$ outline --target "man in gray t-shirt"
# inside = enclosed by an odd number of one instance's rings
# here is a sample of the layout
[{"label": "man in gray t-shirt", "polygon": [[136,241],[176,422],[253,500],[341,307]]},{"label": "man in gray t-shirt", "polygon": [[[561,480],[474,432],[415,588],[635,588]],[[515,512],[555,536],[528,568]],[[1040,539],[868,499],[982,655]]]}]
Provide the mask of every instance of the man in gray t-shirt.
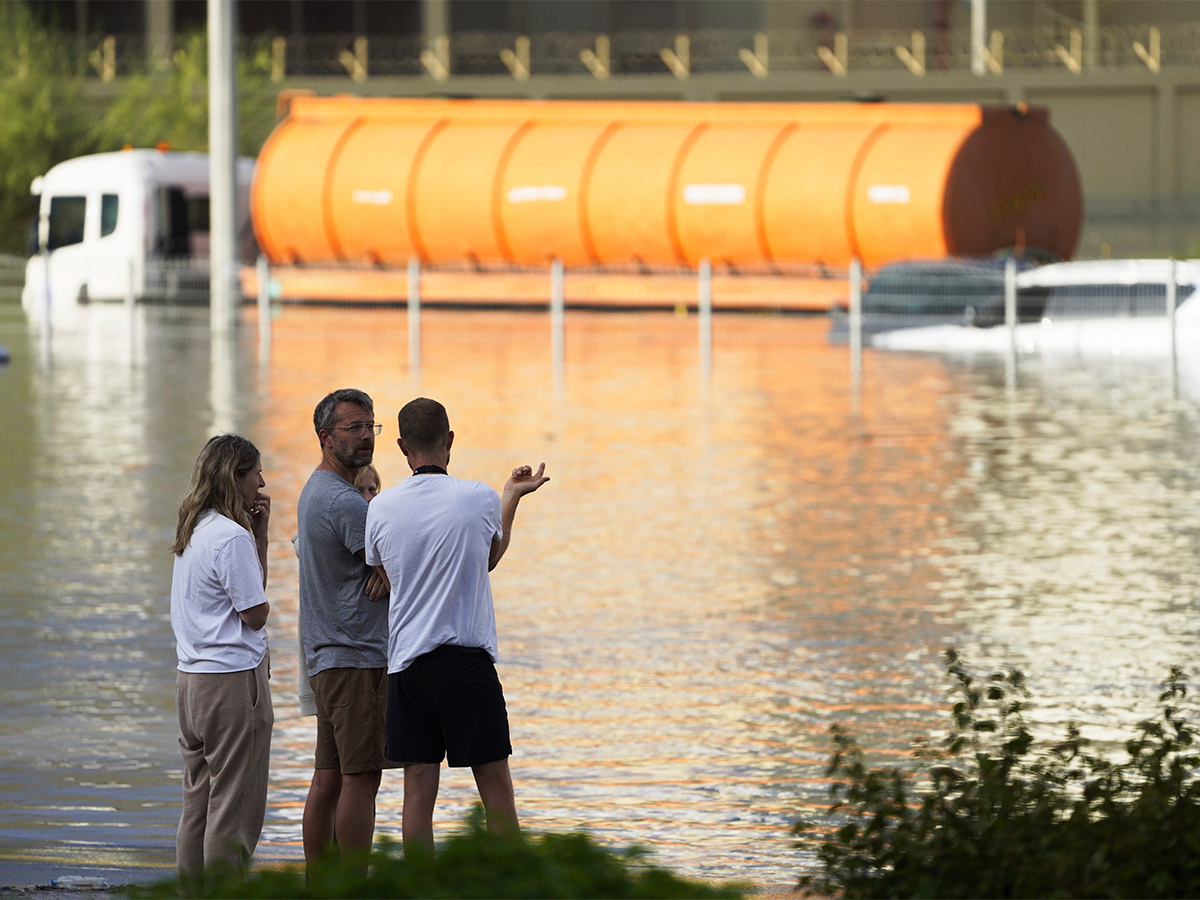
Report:
[{"label": "man in gray t-shirt", "polygon": [[299,543],[302,561],[300,569],[300,591],[304,649],[310,678],[329,668],[376,668],[387,665],[387,603],[368,601],[365,589],[371,569],[364,564],[360,551],[364,549],[365,525],[368,503],[354,486],[334,470],[320,469],[313,472],[302,492],[298,509]]},{"label": "man in gray t-shirt", "polygon": [[298,540],[301,641],[318,714],[314,771],[303,815],[303,841],[306,863],[328,854],[335,840],[343,860],[357,861],[365,875],[373,839],[376,797],[383,769],[397,766],[385,758],[386,730],[388,609],[386,578],[364,562],[365,526],[368,503],[353,485],[357,471],[372,462],[375,438],[380,428],[373,420],[373,403],[368,395],[353,388],[331,392],[316,407],[313,419],[323,458],[302,490],[298,506]]}]

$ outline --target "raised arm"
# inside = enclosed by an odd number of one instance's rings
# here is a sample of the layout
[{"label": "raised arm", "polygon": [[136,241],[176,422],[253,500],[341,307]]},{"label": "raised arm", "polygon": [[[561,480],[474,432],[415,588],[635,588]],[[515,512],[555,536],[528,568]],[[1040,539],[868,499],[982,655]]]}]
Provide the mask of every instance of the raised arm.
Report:
[{"label": "raised arm", "polygon": [[495,568],[505,553],[510,542],[513,524],[518,503],[523,496],[537,490],[550,479],[544,475],[545,463],[541,463],[535,473],[529,465],[514,468],[511,476],[506,483],[501,496],[501,537],[493,539],[490,551],[488,568],[489,572]]}]

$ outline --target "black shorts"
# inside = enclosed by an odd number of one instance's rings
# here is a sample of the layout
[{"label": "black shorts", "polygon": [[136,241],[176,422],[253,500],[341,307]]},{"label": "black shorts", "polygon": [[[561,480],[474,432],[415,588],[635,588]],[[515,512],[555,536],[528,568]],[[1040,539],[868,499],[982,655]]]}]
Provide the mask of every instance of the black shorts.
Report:
[{"label": "black shorts", "polygon": [[451,767],[469,767],[504,759],[512,754],[506,707],[500,681],[487,650],[446,644],[416,658],[404,671],[389,675],[387,718],[387,757],[403,764],[429,763],[438,765],[445,758]]}]

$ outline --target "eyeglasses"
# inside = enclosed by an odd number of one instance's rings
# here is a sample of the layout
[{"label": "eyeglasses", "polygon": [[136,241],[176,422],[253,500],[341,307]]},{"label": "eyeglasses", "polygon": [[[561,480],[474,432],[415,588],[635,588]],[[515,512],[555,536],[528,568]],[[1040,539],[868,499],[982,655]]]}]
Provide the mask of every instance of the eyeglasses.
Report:
[{"label": "eyeglasses", "polygon": [[383,425],[381,423],[365,422],[353,423],[332,426],[333,429],[337,429],[344,430],[363,437],[369,430],[378,436],[381,433]]}]

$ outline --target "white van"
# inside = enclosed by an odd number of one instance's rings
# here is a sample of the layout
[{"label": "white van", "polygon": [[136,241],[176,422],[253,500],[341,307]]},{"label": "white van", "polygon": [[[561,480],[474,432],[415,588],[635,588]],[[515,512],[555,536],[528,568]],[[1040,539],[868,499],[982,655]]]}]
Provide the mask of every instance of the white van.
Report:
[{"label": "white van", "polygon": [[[131,149],[81,157],[61,162],[33,181],[31,191],[39,197],[39,211],[22,296],[23,306],[32,319],[40,319],[49,311],[55,320],[79,303],[113,301],[207,303],[209,242],[209,162],[207,154],[145,149]],[[251,158],[237,160],[239,248],[244,261],[252,260],[255,254],[247,200],[255,164]]]}]

